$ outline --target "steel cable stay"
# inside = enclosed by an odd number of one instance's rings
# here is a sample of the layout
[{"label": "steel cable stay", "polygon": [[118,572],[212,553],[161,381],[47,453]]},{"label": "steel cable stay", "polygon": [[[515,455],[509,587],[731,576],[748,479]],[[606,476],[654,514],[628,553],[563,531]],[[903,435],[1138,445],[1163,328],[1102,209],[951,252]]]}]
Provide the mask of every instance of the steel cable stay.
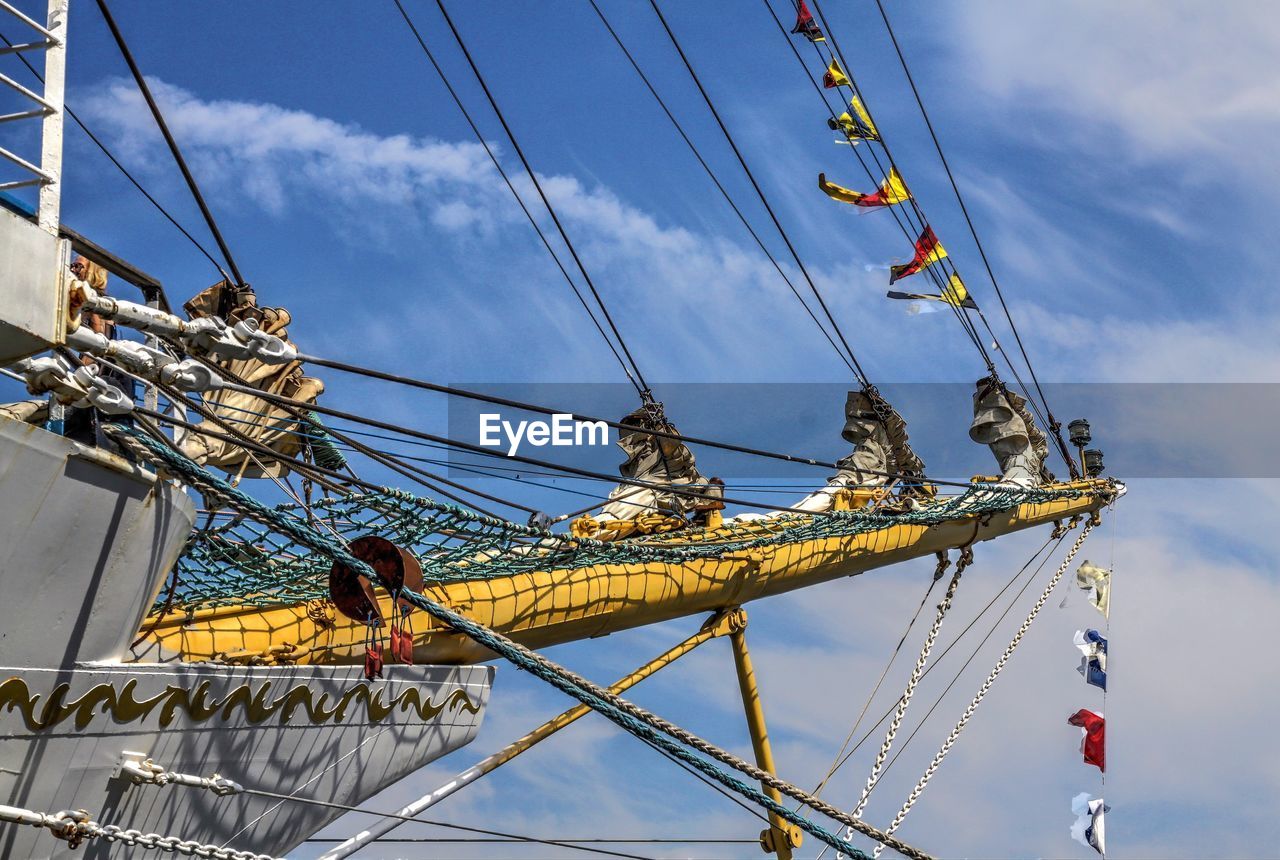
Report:
[{"label": "steel cable stay", "polygon": [[173,137],[148,85],[110,11],[105,0],[96,0],[99,9],[126,64],[184,179],[215,241],[235,280],[235,287],[244,288],[248,286],[243,277],[210,209],[206,203],[197,183],[186,162],[176,141]]},{"label": "steel cable stay", "polygon": [[436,4],[465,59],[533,185],[544,205],[573,260],[631,368],[628,376],[645,403],[653,402],[652,391],[580,256],[560,218],[545,191],[538,177],[459,31],[455,25],[442,0],[436,0]]},{"label": "steel cable stay", "polygon": [[[562,480],[601,481],[616,483],[615,477],[593,477],[566,475],[557,472],[532,469],[505,468],[478,461],[465,460],[461,461],[444,460],[407,454],[402,451],[378,448],[379,453],[414,461],[466,470],[470,468],[489,477],[497,478],[503,472]],[[345,425],[325,425],[325,430],[335,427],[348,435],[366,437],[445,452],[453,450],[451,446],[374,432],[355,430]],[[768,484],[734,484],[735,490],[750,490],[763,493],[786,492],[811,489],[813,484],[776,481]],[[260,418],[272,418],[268,413],[222,404],[218,408]],[[326,439],[326,434],[296,429],[280,431],[308,440]],[[790,461],[810,465],[834,467],[825,463],[792,457]],[[686,440],[696,444],[707,444],[712,447],[723,447],[728,443],[703,442],[692,437]],[[249,425],[259,423],[248,419],[236,419],[223,416],[225,420],[240,424]],[[690,483],[689,487],[703,487],[711,484]],[[359,453],[356,449],[338,446],[341,450]],[[949,482],[954,486],[972,486],[959,482]],[[929,482],[948,484],[931,478],[926,478]],[[656,433],[682,439],[687,437]],[[616,426],[631,427],[621,421]],[[558,487],[534,484],[552,489]]]},{"label": "steel cable stay", "polygon": [[[881,767],[888,746],[883,746],[861,795],[858,806],[859,814],[864,810],[872,792],[878,787],[888,772],[907,749],[928,720],[1020,599],[1034,581],[1066,537],[1067,531],[1063,529],[1055,531],[989,601],[948,645],[935,663],[926,669],[925,675],[941,662],[952,649],[992,608],[996,602],[1030,567],[1033,562],[1049,549],[1015,595],[1011,599],[960,667],[952,676],[946,687],[935,697],[931,706],[888,763]],[[835,769],[847,762],[875,730],[874,726],[836,766]],[[876,724],[880,725],[891,712],[897,714],[902,710],[902,698],[895,707],[891,707]],[[819,853],[817,860],[821,860],[826,853],[825,849]]]},{"label": "steel cable stay", "polygon": [[[828,65],[838,59],[851,88],[876,129],[876,139],[868,142],[867,151],[875,165],[879,176],[887,176],[889,171],[881,161],[873,143],[877,143],[884,151],[889,168],[897,166],[882,129],[874,121],[874,116],[833,34],[828,33],[830,43],[812,45],[821,62]],[[913,244],[929,223],[916,196],[909,195],[903,214],[909,229],[903,228],[908,243]],[[948,256],[923,271],[944,295],[951,276],[958,276],[958,270]],[[995,375],[993,363],[972,321],[962,308],[951,304],[951,309],[969,334],[990,372]],[[830,109],[825,92],[818,87],[809,68],[803,61],[769,1],[764,0],[765,4],[816,91],[821,95],[824,103]],[[850,146],[864,170],[869,170],[857,147]],[[880,182],[875,174],[867,173],[872,184]],[[823,28],[828,26],[818,9]]]},{"label": "steel cable stay", "polygon": [[870,381],[857,359],[839,325],[769,201],[767,196],[755,177],[741,151],[677,38],[662,12],[656,0],[648,0],[672,44],[747,177],[814,296],[849,358],[857,380],[865,389],[874,390]]},{"label": "steel cable stay", "polygon": [[396,7],[421,49],[440,79],[471,130],[501,177],[561,274],[626,375],[630,378],[631,371],[611,337],[606,331],[531,212],[477,124],[400,0],[394,0]]},{"label": "steel cable stay", "polygon": [[[525,485],[593,499],[597,502],[587,508],[553,517],[552,522],[560,522],[595,509],[608,502],[608,493],[584,491],[531,480],[524,476],[546,477],[556,480],[565,480],[615,484],[617,479],[603,476],[595,477],[568,475],[534,469],[514,469],[469,462],[459,463],[448,460],[424,457],[378,448],[378,453],[403,461],[418,462],[455,469],[484,478],[517,482]],[[764,485],[746,485],[734,484],[734,491],[756,494],[794,494],[811,488],[810,484]],[[324,437],[295,429],[279,431],[304,439],[315,439]],[[436,449],[449,450],[448,446],[405,440],[393,440]],[[344,427],[343,432],[353,435],[373,436],[389,440],[393,437],[350,430]],[[248,419],[234,419],[223,416],[223,420],[231,423],[252,426],[258,423]],[[663,510],[660,506],[639,501],[631,501],[636,505],[657,511]],[[363,453],[360,449],[341,445],[337,448],[347,453]],[[691,483],[688,488],[700,488],[712,485]],[[326,430],[336,429],[330,425],[326,425]]]},{"label": "steel cable stay", "polygon": [[760,237],[662,97],[613,27],[596,1],[588,0],[606,29],[673,126],[677,133],[756,244],[782,278],[788,287],[851,373],[855,373],[854,367],[777,260]]},{"label": "steel cable stay", "polygon": [[[1041,388],[1033,367],[1008,307],[992,267],[968,210],[927,111],[881,0],[876,0],[877,7],[931,137],[971,235],[974,241],[1025,363],[1048,416],[1052,421],[1052,412]],[[1055,423],[1049,428],[1057,435],[1067,461],[1071,461]],[[815,9],[820,6],[815,0]]]},{"label": "steel cable stay", "polygon": [[[224,280],[231,281],[230,277],[205,247],[148,191],[118,159],[93,131],[80,119],[79,115],[64,104],[64,110],[85,134],[123,175],[151,204],[166,219],[184,236],[188,239],[215,268]],[[44,79],[37,69],[21,54],[17,54],[18,58],[33,76],[43,84]],[[15,45],[1,32],[0,41],[12,49]]]},{"label": "steel cable stay", "polygon": [[[1001,345],[998,338],[986,318],[982,309],[978,306],[976,313],[992,340],[993,346],[1004,358],[1006,363],[1040,423],[1047,429],[1052,429],[1054,422],[1048,411],[1046,402],[1043,412],[1036,398],[1031,395],[1031,389],[1023,380],[1016,364]],[[966,311],[959,308],[953,308],[956,314],[971,331],[979,350],[983,354],[993,378],[998,378],[981,338]],[[941,274],[931,274],[936,284],[941,278],[949,276],[946,270],[950,269],[950,274],[958,276],[958,271],[950,258],[945,258],[939,262]],[[909,200],[910,208],[916,213],[921,231],[928,222],[917,200],[913,197]],[[829,37],[833,48],[828,48],[827,54],[833,59],[838,55],[841,63],[845,64],[845,60],[836,38],[832,32]],[[851,86],[871,117],[871,112],[856,81],[850,76]],[[881,131],[879,142],[884,149],[889,162],[893,162],[892,153]],[[1074,460],[1068,455],[1063,455],[1072,477],[1077,476]],[[815,8],[824,27],[829,26],[821,11],[820,5],[815,1]],[[874,160],[876,158],[874,147],[870,151]],[[998,294],[1003,305],[1003,296]],[[1063,453],[1064,449],[1060,449],[1058,453]]]},{"label": "steel cable stay", "polygon": [[[420,462],[452,468],[482,477],[508,481],[593,499],[592,505],[552,517],[552,524],[565,521],[597,509],[609,501],[608,495],[600,492],[589,492],[533,481],[520,475],[525,474],[562,479],[617,484],[617,478],[601,474],[583,475],[565,475],[550,471],[506,469],[478,464],[460,464],[446,460],[419,457],[375,448],[377,453],[395,460],[408,469],[413,469],[406,461]],[[810,485],[778,486],[737,486],[733,489],[757,495],[774,493],[793,495],[798,490],[806,490]],[[218,433],[199,426],[173,422],[175,426],[187,427],[192,432],[225,441],[234,440],[239,444],[247,444],[247,436]],[[534,510],[521,507],[502,498],[488,495],[469,486],[455,483],[435,473],[426,473],[427,477],[453,485],[469,493],[528,511]],[[268,454],[289,464],[310,479],[325,484],[326,478],[304,471],[305,463]],[[757,507],[784,514],[788,508],[751,501]],[[283,430],[288,434],[308,439],[320,438],[299,430]],[[222,421],[251,426],[256,422],[222,416]],[[449,450],[449,446],[415,442],[411,440],[396,440],[408,443]],[[664,510],[658,506],[638,501],[630,502],[658,512]],[[340,431],[331,425],[326,425],[325,431],[336,438]],[[456,497],[427,485],[431,489],[463,504],[467,504]],[[367,453],[359,448],[339,446],[341,450],[357,453]],[[379,485],[361,482],[366,489],[381,490]],[[343,428],[342,432],[390,438],[379,434],[363,434]],[[691,490],[704,485],[690,484],[685,487]],[[269,449],[259,445],[256,450],[267,453]],[[517,472],[521,474],[507,476],[501,472]],[[471,504],[473,509],[485,512]],[[742,505],[749,502],[738,500]]]},{"label": "steel cable stay", "polygon": [[[880,1],[876,0],[878,7],[931,136],[960,207],[988,274],[1044,409],[1043,415],[1034,397],[1030,396],[1030,389],[1022,380],[1012,357],[1001,347],[992,328],[979,308],[978,315],[1020,385],[1041,422],[1054,439],[1058,450],[1073,477],[1079,477],[1078,468],[1061,435],[1060,426],[1054,417],[1041,387],[986,254],[969,215],[958,186],[950,169],[900,47]],[[833,57],[838,57],[847,74],[849,69],[840,46],[823,13],[820,0],[814,0],[814,9],[833,47]],[[890,162],[894,162],[890,148],[880,133],[881,143]],[[850,75],[851,84],[861,100],[861,93]],[[863,100],[868,116],[872,116],[870,109]]]},{"label": "steel cable stay", "polygon": [[[977,313],[993,342],[995,349],[1003,355],[1015,379],[1026,395],[1028,403],[1042,425],[1048,427],[1051,423],[1028,387],[1023,381],[1016,365],[1004,350],[982,311],[978,308]],[[928,223],[915,197],[910,196],[903,214],[909,226],[905,227],[895,210],[893,216],[909,244],[913,244]],[[874,119],[833,34],[829,36],[835,48],[827,47],[825,56],[819,45],[814,44],[815,53],[823,63],[829,63],[838,57],[852,89],[874,124]],[[965,310],[948,302],[949,307],[969,336],[992,376],[999,379],[981,336]],[[784,39],[822,100],[825,108],[833,120],[835,115],[822,89],[818,86],[790,36],[768,0],[763,0]],[[925,268],[923,273],[939,290],[942,295],[947,295],[950,276],[959,274],[949,257]],[[884,150],[890,166],[896,166],[882,130],[877,126],[877,140],[868,142],[867,150],[881,176],[889,175],[871,143],[879,143]],[[855,157],[873,185],[880,181],[867,165],[857,147],[851,146]],[[1067,464],[1073,477],[1078,476],[1074,461],[1067,457]],[[912,223],[912,213],[916,215],[916,223]],[[827,23],[818,13],[824,27]]]},{"label": "steel cable stay", "polygon": [[[913,247],[929,224],[915,196],[910,195],[904,207],[888,206],[909,247]],[[859,147],[850,145],[849,149],[874,187],[897,168],[885,146],[886,164],[882,162],[874,144],[879,143],[884,147],[882,140],[867,141],[866,151],[875,167],[875,172],[871,171]],[[948,308],[967,334],[989,372],[994,375],[996,370],[986,347],[966,309],[952,302],[945,302]],[[944,257],[920,272],[938,289],[940,295],[948,295],[952,277],[959,278],[958,271],[950,257]],[[788,38],[788,44],[801,63],[815,91],[819,93],[833,119],[837,114],[830,108],[825,91],[817,85],[807,65],[803,64],[793,39]],[[821,45],[812,44],[815,53],[826,65],[835,59],[829,48],[824,58]],[[849,76],[850,85],[870,117],[870,112],[854,79]],[[786,37],[786,32],[775,15],[775,20]],[[877,125],[877,136],[883,134]]]},{"label": "steel cable stay", "polygon": [[[1001,345],[997,336],[979,306],[975,311],[992,341],[993,347],[1001,354],[1040,424],[1048,429],[1054,423],[1031,393],[1031,389],[1023,380],[1016,364]],[[874,125],[874,117],[856,81],[833,33],[829,32],[826,19],[822,17],[820,7],[814,3],[823,27],[827,27],[832,47],[827,47],[825,58],[819,45],[814,45],[815,53],[824,61],[834,61],[837,57],[849,79],[849,83]],[[989,372],[994,379],[999,378],[979,332],[964,309],[951,305],[951,310],[967,331],[987,366]],[[950,276],[958,276],[958,271],[948,256],[923,271],[945,296]],[[910,225],[917,235],[929,224],[918,201],[913,195],[906,201],[909,205],[905,213],[907,223],[911,224],[911,213],[915,214],[917,224]],[[882,130],[877,126],[877,141],[884,150],[890,165],[894,165],[892,153]],[[887,174],[881,165],[874,146],[868,146],[868,151],[883,176]],[[1072,477],[1079,477],[1074,460],[1065,454],[1064,459]],[[774,12],[774,19],[799,60],[798,52]],[[907,233],[908,244],[916,241],[913,234]],[[867,169],[859,154],[858,161]],[[872,183],[879,181],[871,176]],[[824,105],[827,99],[823,93]],[[1059,448],[1058,453],[1062,454],[1063,450]]]},{"label": "steel cable stay", "polygon": [[[547,415],[568,415],[571,419],[594,423],[599,422],[618,429],[642,431],[649,435],[755,456],[828,469],[840,469],[839,464],[807,457],[767,451],[709,439],[666,432],[617,421],[608,420],[475,392],[305,355],[299,355],[300,361],[368,376],[386,381]],[[495,457],[547,466],[543,462],[434,435],[319,405],[307,404],[245,386],[228,384],[228,388],[273,402],[301,407],[345,420],[456,448],[460,448],[488,457]],[[862,472],[884,477],[926,481],[932,484],[968,489],[978,486],[971,482],[940,479],[863,468]],[[598,478],[599,473],[585,472],[566,466],[550,464],[548,468]],[[619,481],[615,476],[606,476],[609,481]]]},{"label": "steel cable stay", "polygon": [[[609,501],[607,493],[595,493],[533,481],[517,475],[505,475],[500,472],[517,470],[502,469],[480,465],[457,464],[449,461],[415,456],[383,449],[369,449],[377,454],[401,463],[406,468],[412,468],[406,461],[445,466],[482,477],[518,482],[522,484],[593,499],[596,503],[582,510],[552,518],[552,522],[558,522],[602,506]],[[491,496],[466,485],[457,484],[435,473],[426,473],[425,476],[454,486],[474,495],[485,498],[531,513],[537,509],[528,508],[495,496]],[[616,483],[613,479],[604,477],[584,477],[559,475],[555,473],[530,470],[521,470],[526,474],[532,474],[564,479]],[[234,441],[242,445],[249,438],[244,434],[218,433],[200,429],[191,429],[196,433],[225,441]],[[420,483],[432,490],[488,516],[497,516],[421,481]],[[221,416],[219,421],[233,424],[257,426],[258,422]],[[364,454],[378,462],[374,453],[368,453],[362,448],[338,446],[340,450],[350,453]],[[323,438],[294,429],[279,432],[305,439]],[[631,501],[636,505],[657,511],[664,510],[658,506],[637,501]],[[325,484],[327,480],[314,473],[303,473],[307,478]],[[338,430],[326,424],[326,433],[337,438]],[[294,459],[282,458],[277,455],[272,459],[283,459],[292,466],[300,461]],[[364,481],[365,488],[379,490],[385,488]],[[397,440],[412,444],[414,440]],[[448,446],[433,446],[431,446],[448,450]],[[790,490],[780,490],[777,492],[793,492]],[[374,434],[352,434],[357,435],[378,435]],[[754,492],[764,492],[755,488]]]},{"label": "steel cable stay", "polygon": [[1011,600],[1009,604],[994,622],[944,689],[938,695],[929,709],[883,770],[880,777],[887,774],[947,695],[993,635],[1028,589],[1044,566],[1044,561],[1027,580]]},{"label": "steel cable stay", "polygon": [[[384,491],[388,489],[366,481],[353,479],[320,467],[282,456],[268,448],[244,437],[210,431],[200,425],[137,406],[134,411],[158,421],[215,438],[234,441],[301,470],[311,469],[323,475],[340,478],[375,491]],[[452,445],[471,452],[506,458],[564,471],[585,477],[596,478],[645,489],[659,488],[675,495],[698,498],[702,496],[665,484],[613,477],[575,467],[564,466],[518,455],[513,457],[442,437],[417,431],[404,431],[416,436]],[[777,513],[787,511],[776,506],[755,501],[724,497],[724,502]],[[323,414],[355,420],[350,414],[315,406],[315,410]],[[804,512],[804,516],[823,518],[833,516],[832,512]],[[370,424],[387,429],[395,429],[393,425],[366,419]]]},{"label": "steel cable stay", "polygon": [[[558,472],[533,469],[504,468],[479,461],[466,460],[462,461],[444,460],[407,454],[402,451],[378,448],[379,453],[415,461],[465,470],[469,467],[488,477],[497,478],[503,472],[565,480],[617,482],[614,476],[598,477],[567,475]],[[451,446],[375,432],[355,430],[345,425],[325,425],[325,430],[336,428],[349,435],[366,437],[445,452],[453,450]],[[770,493],[812,489],[811,483],[772,482],[767,484],[734,484],[735,489]],[[324,433],[310,432],[296,428],[280,431],[303,439],[314,440],[326,438]],[[272,418],[268,413],[222,404],[218,408],[260,418]],[[828,467],[832,465],[806,459],[790,458],[792,462]],[[239,419],[223,416],[224,420],[246,425],[259,423],[249,419]],[[711,484],[690,483],[690,487],[703,487]],[[972,486],[959,482],[949,482],[954,486]],[[726,443],[718,444],[707,442],[711,447],[722,447]],[[338,446],[341,450],[359,452],[355,449]],[[700,444],[702,440],[690,439],[695,444]],[[933,483],[947,483],[928,478]],[[632,426],[618,421],[621,427]],[[672,435],[671,438],[686,438]]]},{"label": "steel cable stay", "polygon": [[[821,100],[831,120],[835,120],[838,114],[829,102],[827,93],[815,81],[810,70],[790,34],[768,0],[763,0],[764,6],[769,12],[780,34]],[[915,203],[914,196],[909,199],[912,205],[900,213],[898,205],[886,207],[910,246],[914,244],[924,227],[923,217]],[[859,147],[850,145],[849,150],[871,183],[875,185],[888,175],[876,154],[874,147],[867,146],[867,150],[875,163],[878,174],[867,164]],[[946,303],[958,320],[990,370],[995,371],[991,361],[981,340],[963,310],[950,303]],[[944,266],[949,261],[945,258],[937,264],[925,268],[922,273],[936,285],[942,295],[946,295],[947,275],[935,270],[939,264]],[[911,222],[911,215],[914,210],[920,221],[919,227]],[[827,62],[816,43],[813,47],[819,58]],[[856,83],[850,75],[850,85],[857,95]]]},{"label": "steel cable stay", "polygon": [[544,845],[588,853],[637,860],[652,860],[644,856],[592,847],[576,843],[528,836],[444,822],[377,810],[364,807],[281,793],[249,788],[243,788],[241,793],[279,801],[316,806],[347,812],[400,820],[409,823],[417,823],[508,839],[512,841]]}]

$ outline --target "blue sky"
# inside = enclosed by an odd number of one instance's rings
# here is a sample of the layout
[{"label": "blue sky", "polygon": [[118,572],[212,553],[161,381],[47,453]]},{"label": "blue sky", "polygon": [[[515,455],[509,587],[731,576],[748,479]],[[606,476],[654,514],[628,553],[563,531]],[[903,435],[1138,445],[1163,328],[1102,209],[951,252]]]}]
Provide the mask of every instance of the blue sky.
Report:
[{"label": "blue sky", "polygon": [[[1269,153],[1280,121],[1280,21],[1264,3],[1079,3],[1071,8],[992,1],[958,5],[886,4],[1041,378],[1061,382],[1273,382],[1280,360],[1270,258],[1280,173]],[[390,4],[132,4],[114,10],[196,171],[242,268],[264,302],[293,310],[293,337],[305,351],[448,382],[619,382],[622,378]],[[847,374],[688,154],[586,4],[454,3],[458,22],[660,399],[664,382],[844,382]],[[1280,787],[1271,719],[1276,703],[1269,630],[1280,600],[1268,538],[1276,527],[1274,481],[1139,480],[1083,556],[1116,566],[1108,799],[1113,857],[1273,854]],[[664,3],[664,8],[873,380],[970,382],[982,368],[948,313],[913,317],[883,298],[886,265],[911,254],[885,213],[860,216],[817,192],[816,173],[857,188],[866,180],[827,130],[817,101],[761,3]],[[1101,789],[1096,771],[1081,764],[1067,714],[1102,703],[1075,675],[1071,632],[1098,620],[1075,594],[1062,610],[1056,595],[901,834],[943,856],[1086,856],[1067,836],[1072,794]],[[850,726],[929,576],[920,563],[753,605],[752,634],[783,775],[812,785]],[[447,820],[537,834],[755,836],[755,820],[602,721],[590,718],[434,811]],[[826,11],[903,173],[994,326],[998,308],[873,3],[825,1]],[[63,221],[157,276],[179,302],[215,280],[213,269],[74,131],[68,134]],[[68,101],[197,236],[199,222],[94,8],[74,4]],[[608,15],[776,255],[784,252],[646,3],[603,2]],[[744,754],[748,750],[727,651],[716,642],[635,694],[637,700]],[[502,668],[489,718],[478,742],[378,798],[390,809],[567,706],[563,698]],[[873,797],[868,820],[886,823],[1025,612],[1025,599],[997,631]],[[557,659],[605,682],[692,631],[692,619],[552,651]],[[448,407],[440,399],[328,375],[326,404],[440,431]],[[1044,537],[1030,534],[983,547],[942,640],[959,631]],[[500,133],[430,3],[412,2],[409,8],[492,141]],[[850,807],[871,760],[875,737],[829,791]],[[887,709],[905,681],[905,659],[889,676],[871,712]],[[667,856],[757,856],[749,846],[655,852]],[[533,489],[526,498],[555,511],[578,502]],[[360,822],[348,818],[329,832],[347,836]],[[519,173],[509,147],[497,143],[504,165]],[[368,856],[416,856],[412,845]],[[930,703],[946,680],[919,693]]]}]

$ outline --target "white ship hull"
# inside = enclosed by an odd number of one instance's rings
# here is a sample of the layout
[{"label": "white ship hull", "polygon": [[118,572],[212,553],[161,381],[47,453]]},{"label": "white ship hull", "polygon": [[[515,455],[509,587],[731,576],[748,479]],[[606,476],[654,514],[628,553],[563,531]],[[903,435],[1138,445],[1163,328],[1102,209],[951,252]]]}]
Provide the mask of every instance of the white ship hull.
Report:
[{"label": "white ship hull", "polygon": [[[342,813],[338,809],[243,794],[219,797],[205,788],[136,785],[114,775],[124,752],[142,753],[166,770],[205,778],[218,774],[252,789],[354,806],[432,760],[471,741],[479,728],[495,669],[488,666],[386,666],[383,680],[366,681],[360,667],[268,666],[121,662],[191,530],[196,508],[183,488],[125,460],[24,423],[0,417],[0,804],[48,813],[84,809],[96,823],[280,856]],[[72,856],[70,848],[43,828],[0,823],[0,859]],[[81,858],[132,856],[138,850],[96,838],[74,851]]]},{"label": "white ship hull", "polygon": [[[219,797],[209,790],[179,785],[137,785],[115,775],[123,752],[141,752],[168,771],[207,777],[218,774],[252,789],[353,806],[432,760],[470,742],[477,732],[490,690],[494,667],[387,666],[384,679],[368,682],[357,667],[240,667],[132,664],[64,670],[0,669],[0,803],[48,812],[86,809],[97,823],[281,856],[343,812],[334,808],[242,794]],[[43,829],[8,824],[0,828],[0,858],[40,858],[73,856],[67,845]],[[137,850],[95,839],[75,850],[74,856],[89,858],[128,856]]]}]

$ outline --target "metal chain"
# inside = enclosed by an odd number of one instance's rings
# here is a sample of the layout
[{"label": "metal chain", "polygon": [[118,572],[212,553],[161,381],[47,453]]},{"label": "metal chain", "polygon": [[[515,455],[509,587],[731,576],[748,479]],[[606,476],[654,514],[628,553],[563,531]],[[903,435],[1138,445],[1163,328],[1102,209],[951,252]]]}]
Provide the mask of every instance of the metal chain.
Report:
[{"label": "metal chain", "polygon": [[101,825],[91,819],[85,810],[65,810],[52,814],[0,805],[0,820],[46,828],[57,838],[66,841],[72,850],[86,840],[99,838],[131,846],[214,860],[277,860],[269,855],[239,850],[128,828],[122,828],[116,825]]},{"label": "metal chain", "polygon": [[[1099,521],[1092,517],[1084,527],[1081,533],[1008,645],[929,765],[886,831],[887,834],[893,834],[905,819],[989,690],[1052,593],[1090,532]],[[875,847],[874,857],[878,858],[883,851],[884,843]]]},{"label": "metal chain", "polygon": [[131,846],[159,850],[165,852],[216,860],[274,860],[270,856],[248,851],[242,851],[154,833],[147,833],[134,829],[121,828],[115,825],[106,825],[91,833],[91,837],[97,837]]},{"label": "metal chain", "polygon": [[[858,802],[851,814],[856,818],[861,816],[878,781],[917,686],[923,675],[944,619],[951,606],[964,570],[974,561],[971,546],[962,548],[956,568],[943,599],[937,606],[936,615],[897,707]],[[947,563],[945,554],[939,554],[938,575],[944,570]],[[844,835],[846,839],[853,839],[853,829],[847,829]],[[837,860],[843,860],[844,855],[837,853]]]},{"label": "metal chain", "polygon": [[961,551],[961,555],[944,597],[937,607],[935,618],[898,705],[859,801],[852,813],[856,817],[861,816],[869,799],[870,794],[877,782],[919,681],[923,675],[931,652],[946,614],[950,608],[963,572],[972,560],[972,550],[967,547]]}]

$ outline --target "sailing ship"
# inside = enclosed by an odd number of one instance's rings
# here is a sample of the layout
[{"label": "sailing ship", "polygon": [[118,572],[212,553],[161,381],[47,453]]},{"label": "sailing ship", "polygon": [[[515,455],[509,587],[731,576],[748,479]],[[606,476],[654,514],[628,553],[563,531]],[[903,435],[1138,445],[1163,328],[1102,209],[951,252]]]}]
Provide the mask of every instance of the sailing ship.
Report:
[{"label": "sailing ship", "polygon": [[[60,223],[60,193],[68,0],[50,0],[44,24],[3,2],[0,9],[34,34],[9,54],[44,53],[41,93],[2,79],[35,107],[3,119],[42,123],[39,161],[0,151],[23,176],[0,187],[39,189],[34,208],[8,198],[0,212],[0,363],[36,397],[0,408],[0,660],[0,856],[129,856],[151,847],[213,857],[282,857],[320,828],[400,779],[474,739],[488,703],[497,659],[508,660],[577,699],[580,704],[325,856],[348,856],[593,709],[766,811],[761,847],[788,859],[806,836],[858,857],[857,834],[914,858],[928,855],[892,835],[910,805],[884,830],[843,811],[784,780],[774,765],[745,638],[745,603],[914,559],[936,555],[940,581],[955,551],[960,557],[919,666],[923,665],[974,544],[1031,528],[1051,529],[1059,544],[1078,534],[1047,590],[1056,585],[1103,509],[1125,492],[1103,469],[1084,422],[1073,422],[1071,454],[1036,382],[1020,395],[1003,382],[975,327],[987,321],[912,197],[825,24],[799,2],[792,34],[819,50],[823,85],[850,99],[830,125],[858,155],[875,143],[890,163],[878,190],[863,194],[820,178],[820,189],[836,201],[863,207],[901,207],[905,224],[920,226],[913,260],[893,269],[893,281],[922,274],[939,292],[888,295],[947,308],[977,343],[988,370],[976,386],[971,438],[993,450],[1000,473],[949,482],[934,479],[910,444],[905,420],[868,380],[798,255],[796,269],[812,291],[811,305],[792,288],[854,374],[841,433],[853,451],[836,463],[681,435],[654,396],[513,136],[512,143],[595,300],[582,302],[637,389],[640,407],[611,425],[627,458],[607,498],[558,522],[535,510],[528,523],[487,513],[453,495],[483,495],[366,445],[344,431],[354,422],[482,454],[463,442],[381,423],[323,404],[316,369],[358,373],[483,401],[490,396],[305,354],[289,337],[289,311],[263,305],[241,275],[105,3],[98,3],[217,240],[229,272],[175,313],[156,280]],[[731,639],[756,759],[745,761],[620,697],[626,689],[710,638]],[[687,616],[706,619],[697,633],[610,687],[592,684],[534,650]],[[734,497],[733,485],[701,473],[691,448],[725,449],[822,467],[835,474],[794,505],[779,507]],[[363,481],[345,460],[353,451],[439,493],[429,495]],[[107,294],[107,277],[139,287],[142,303]],[[781,805],[785,796],[806,804],[842,830]],[[1047,467],[1055,446],[1071,475],[1059,481]],[[268,504],[254,484],[280,488],[289,500]],[[655,3],[660,19],[696,82],[696,73]],[[563,410],[507,400],[505,405],[553,414]]]}]

